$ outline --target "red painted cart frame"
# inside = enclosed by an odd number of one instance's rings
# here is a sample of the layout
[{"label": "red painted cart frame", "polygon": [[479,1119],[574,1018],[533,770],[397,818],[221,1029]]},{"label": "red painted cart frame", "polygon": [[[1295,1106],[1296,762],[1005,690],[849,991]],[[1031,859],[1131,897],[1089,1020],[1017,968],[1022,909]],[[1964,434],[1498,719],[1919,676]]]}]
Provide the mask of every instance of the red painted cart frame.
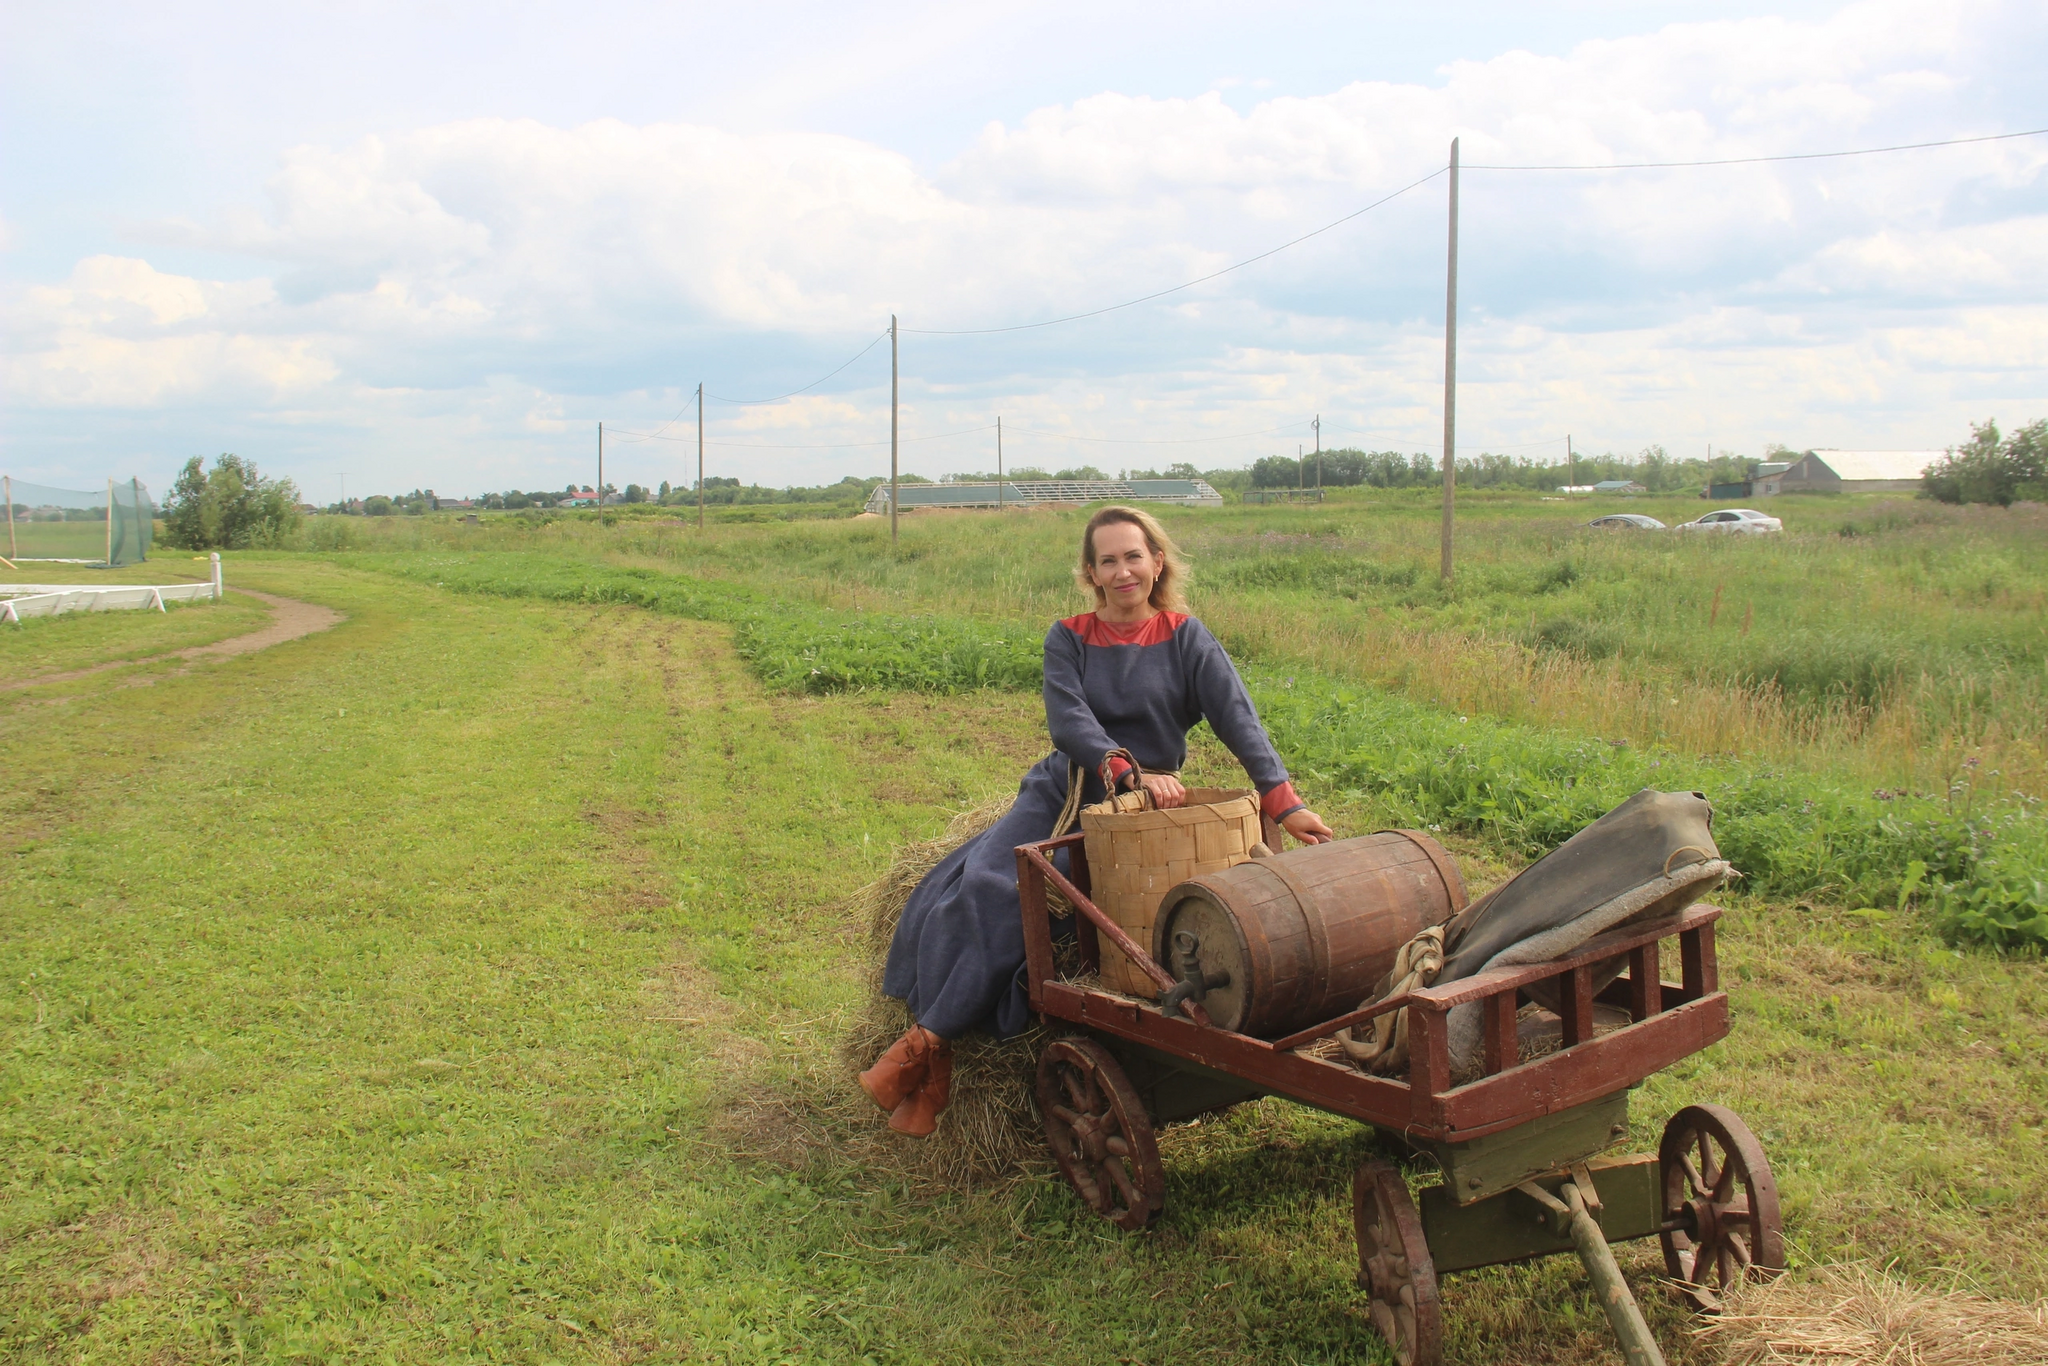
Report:
[{"label": "red painted cart frame", "polygon": [[[1084,973],[1097,969],[1101,937],[1125,953],[1163,991],[1175,984],[1168,973],[1093,903],[1082,835],[1017,846],[1016,851],[1031,1007],[1043,1016],[1130,1041],[1306,1105],[1433,1143],[1471,1141],[1611,1095],[1726,1037],[1730,1025],[1727,996],[1719,987],[1713,931],[1722,911],[1708,904],[1598,935],[1570,955],[1543,963],[1493,970],[1438,987],[1415,990],[1270,1042],[1213,1026],[1197,1004],[1188,1003],[1189,1018],[1165,1015],[1156,1005],[1062,980],[1055,967],[1048,889],[1058,889],[1078,914],[1077,937]],[[1294,1050],[1404,1005],[1410,1008],[1410,1070],[1405,1083]],[[1520,989],[1555,979],[1561,1008],[1562,1038],[1558,1052],[1520,1062],[1515,1020]],[[1452,1008],[1476,1002],[1483,1020],[1483,1072],[1475,1079],[1452,1085],[1448,1031]],[[1595,1037],[1595,1004],[1626,1008],[1630,1023]],[[1661,944],[1676,937],[1682,980],[1666,982],[1660,970]],[[1597,967],[1619,957],[1627,960],[1627,972],[1596,993],[1593,982]],[[1052,856],[1067,850],[1072,877],[1059,873]]]}]

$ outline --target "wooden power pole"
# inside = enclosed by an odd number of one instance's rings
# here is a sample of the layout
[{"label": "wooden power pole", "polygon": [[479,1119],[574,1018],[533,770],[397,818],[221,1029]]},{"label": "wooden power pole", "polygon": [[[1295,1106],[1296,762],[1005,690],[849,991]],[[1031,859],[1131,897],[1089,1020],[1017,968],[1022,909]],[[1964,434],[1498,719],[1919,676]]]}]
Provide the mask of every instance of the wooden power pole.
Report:
[{"label": "wooden power pole", "polygon": [[598,424],[597,468],[597,484],[596,493],[598,508],[602,510],[604,502],[603,459],[603,425],[601,420]]},{"label": "wooden power pole", "polygon": [[893,313],[889,330],[891,345],[891,473],[890,524],[892,546],[896,543],[898,532],[899,458],[897,318]]},{"label": "wooden power pole", "polygon": [[1455,422],[1458,209],[1459,195],[1459,141],[1454,137],[1451,146],[1449,172],[1448,244],[1442,475],[1443,488],[1440,574],[1443,581],[1448,584],[1453,577],[1454,467]]},{"label": "wooden power pole", "polygon": [[1315,417],[1313,424],[1315,435],[1315,451],[1318,469],[1318,486],[1319,494],[1323,487],[1323,467],[1320,446],[1320,414]]},{"label": "wooden power pole", "polygon": [[998,504],[999,512],[1003,507],[1003,460],[1001,415],[997,415],[996,427],[997,464]]},{"label": "wooden power pole", "polygon": [[699,519],[698,524],[700,532],[704,529],[705,520],[704,425],[704,387],[701,381],[697,389],[697,435],[698,477],[697,482]]}]

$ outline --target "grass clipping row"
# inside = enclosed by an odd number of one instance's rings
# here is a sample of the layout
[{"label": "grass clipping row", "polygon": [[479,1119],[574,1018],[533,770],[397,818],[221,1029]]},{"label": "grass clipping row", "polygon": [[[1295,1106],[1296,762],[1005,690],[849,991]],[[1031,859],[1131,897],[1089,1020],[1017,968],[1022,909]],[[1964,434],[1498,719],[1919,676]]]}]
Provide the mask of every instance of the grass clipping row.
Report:
[{"label": "grass clipping row", "polygon": [[953,1042],[952,1100],[933,1135],[920,1139],[894,1134],[854,1077],[871,1064],[913,1023],[905,1005],[881,991],[885,958],[902,911],[916,885],[953,850],[989,828],[1007,812],[1014,798],[1006,796],[958,814],[939,837],[902,846],[886,872],[853,897],[852,917],[862,928],[863,993],[839,1049],[847,1098],[888,1143],[883,1165],[942,1184],[966,1186],[1007,1179],[1039,1166],[1046,1158],[1045,1139],[1032,1099],[1037,1056],[1048,1033],[1037,1025],[1003,1042],[975,1032]]},{"label": "grass clipping row", "polygon": [[1887,1366],[2048,1366],[2048,1305],[1991,1299],[1955,1290],[1935,1291],[1919,1288],[1862,1265],[1824,1267],[1807,1276],[1788,1276],[1739,1288],[1726,1304],[1724,1312],[1699,1331],[1727,1366],[1842,1366],[1847,1363]]}]

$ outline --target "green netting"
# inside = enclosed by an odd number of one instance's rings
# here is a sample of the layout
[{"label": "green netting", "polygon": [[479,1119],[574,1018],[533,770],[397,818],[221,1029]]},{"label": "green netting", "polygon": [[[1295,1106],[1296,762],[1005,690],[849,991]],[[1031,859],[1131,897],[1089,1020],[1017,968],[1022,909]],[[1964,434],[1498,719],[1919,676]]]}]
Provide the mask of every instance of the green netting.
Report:
[{"label": "green netting", "polygon": [[0,487],[0,502],[6,514],[6,556],[14,560],[63,560],[119,566],[140,562],[148,557],[156,508],[140,480],[111,481],[102,489],[91,491],[59,489],[5,477]]}]

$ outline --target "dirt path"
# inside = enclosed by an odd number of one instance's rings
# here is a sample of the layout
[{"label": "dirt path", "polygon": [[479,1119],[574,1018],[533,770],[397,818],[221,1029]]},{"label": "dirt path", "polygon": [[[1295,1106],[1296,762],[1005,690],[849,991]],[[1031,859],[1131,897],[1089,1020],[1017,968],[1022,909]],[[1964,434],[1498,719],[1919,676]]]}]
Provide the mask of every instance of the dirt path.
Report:
[{"label": "dirt path", "polygon": [[[344,614],[322,606],[244,588],[228,590],[245,594],[269,605],[273,614],[270,623],[258,630],[205,645],[189,647],[157,655],[112,661],[88,667],[0,685],[0,692],[12,692],[58,682],[73,680],[102,672],[177,659],[193,661],[230,657],[255,652],[333,627],[344,619]],[[170,677],[185,670],[174,670]]]}]

